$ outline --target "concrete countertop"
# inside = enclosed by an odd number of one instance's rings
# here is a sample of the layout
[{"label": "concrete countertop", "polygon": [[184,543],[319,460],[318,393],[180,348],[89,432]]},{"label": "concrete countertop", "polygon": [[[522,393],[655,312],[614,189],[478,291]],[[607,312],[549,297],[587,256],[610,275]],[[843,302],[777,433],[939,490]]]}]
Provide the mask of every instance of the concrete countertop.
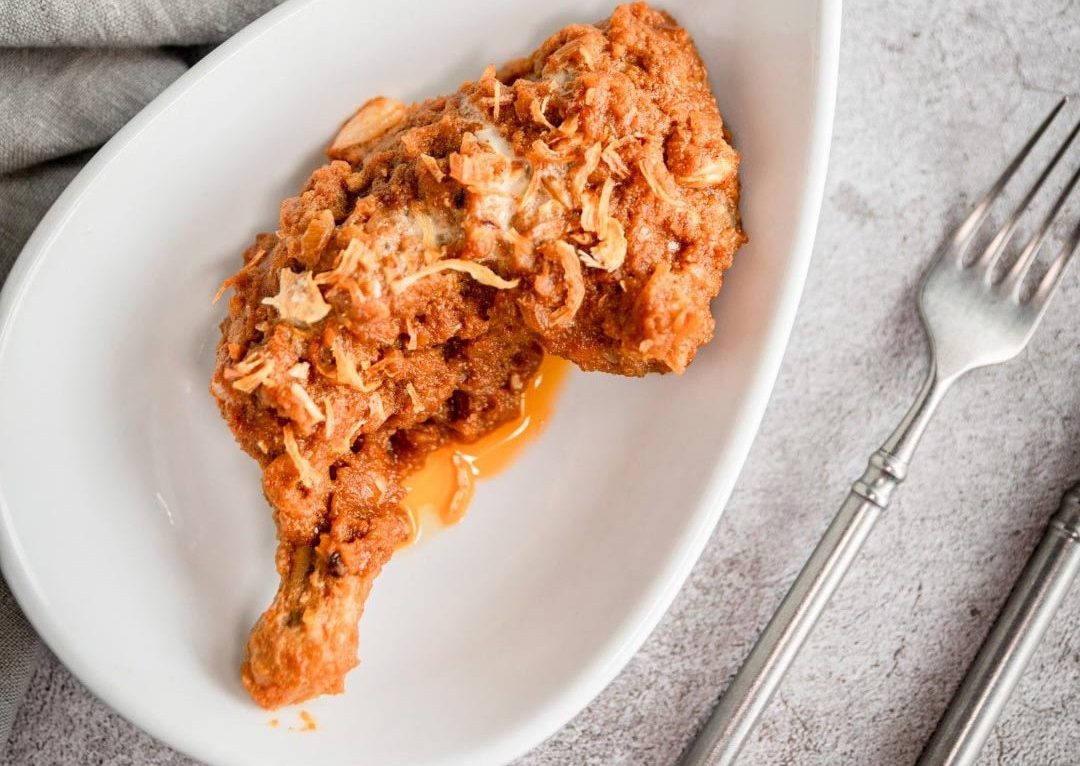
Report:
[{"label": "concrete countertop", "polygon": [[[938,241],[989,182],[1059,95],[1080,90],[1080,3],[1055,0],[1011,4],[851,1],[844,10],[839,95],[826,196],[811,269],[791,342],[762,427],[728,507],[702,559],[666,617],[625,671],[585,711],[516,766],[570,764],[671,765],[736,669],[824,529],[846,489],[913,397],[925,368],[925,345],[913,302],[918,277]],[[913,763],[1062,493],[1080,474],[1080,327],[1080,272],[1074,268],[1029,349],[1010,364],[973,374],[957,386],[927,433],[910,475],[784,685],[744,756],[745,764],[849,765]],[[66,763],[191,765],[98,703],[51,655],[37,671],[7,752],[10,766]],[[981,764],[1075,765],[1080,759],[1080,586],[1074,588],[982,755]],[[1072,120],[1080,117],[1080,104],[1067,107]]]}]

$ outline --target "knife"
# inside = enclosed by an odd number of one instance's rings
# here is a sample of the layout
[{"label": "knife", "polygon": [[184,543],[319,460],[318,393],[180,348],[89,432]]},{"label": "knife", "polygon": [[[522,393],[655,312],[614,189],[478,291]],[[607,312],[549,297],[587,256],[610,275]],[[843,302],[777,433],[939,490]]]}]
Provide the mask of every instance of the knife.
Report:
[{"label": "knife", "polygon": [[1080,486],[1079,482],[1064,494],[1059,508],[1048,524],[1041,540],[1029,559],[983,644],[918,761],[918,766],[969,766],[975,763],[986,740],[1080,568]]}]

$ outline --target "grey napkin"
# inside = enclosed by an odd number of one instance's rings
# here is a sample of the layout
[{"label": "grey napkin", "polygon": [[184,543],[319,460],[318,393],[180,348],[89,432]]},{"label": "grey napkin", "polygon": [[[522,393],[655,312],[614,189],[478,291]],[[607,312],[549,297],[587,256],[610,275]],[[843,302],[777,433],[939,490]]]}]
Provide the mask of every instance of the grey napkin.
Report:
[{"label": "grey napkin", "polygon": [[[5,280],[18,253],[44,213],[96,149],[207,50],[277,4],[278,0],[0,0],[0,284]],[[10,737],[12,723],[44,649],[0,577],[0,758]]]}]

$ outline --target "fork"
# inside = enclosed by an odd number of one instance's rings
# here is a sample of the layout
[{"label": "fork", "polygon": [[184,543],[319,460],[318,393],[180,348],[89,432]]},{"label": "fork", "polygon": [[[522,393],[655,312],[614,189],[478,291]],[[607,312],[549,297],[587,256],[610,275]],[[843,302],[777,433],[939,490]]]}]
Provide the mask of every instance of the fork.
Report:
[{"label": "fork", "polygon": [[739,751],[870,532],[908,472],[908,466],[926,428],[948,390],[966,371],[1011,360],[1026,346],[1040,322],[1080,241],[1080,223],[1071,231],[1054,261],[1032,291],[1025,290],[1029,270],[1080,177],[1080,168],[1072,175],[1018,256],[1001,278],[995,278],[996,268],[1021,219],[1080,131],[1080,122],[1069,133],[1018,204],[980,254],[970,260],[965,257],[997,198],[1065,105],[1061,99],[951,237],[942,243],[923,279],[918,303],[932,358],[926,378],[914,402],[895,431],[871,457],[864,473],[852,486],[847,498],[698,736],[680,762],[681,766],[719,766],[733,763]]}]

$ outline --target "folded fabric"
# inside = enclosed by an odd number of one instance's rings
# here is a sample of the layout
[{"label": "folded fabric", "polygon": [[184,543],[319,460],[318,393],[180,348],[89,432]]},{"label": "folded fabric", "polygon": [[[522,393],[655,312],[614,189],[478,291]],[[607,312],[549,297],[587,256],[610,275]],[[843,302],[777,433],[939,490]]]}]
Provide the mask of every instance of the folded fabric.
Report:
[{"label": "folded fabric", "polygon": [[99,50],[26,48],[0,50],[0,83],[4,83],[0,98],[0,173],[23,169],[35,164],[101,145],[159,92],[187,70],[187,66],[177,53],[156,49],[129,49]]},{"label": "folded fabric", "polygon": [[120,2],[113,0],[34,0],[6,4],[0,19],[0,47],[95,47],[189,45],[220,42],[276,4],[281,0],[144,0]]}]

